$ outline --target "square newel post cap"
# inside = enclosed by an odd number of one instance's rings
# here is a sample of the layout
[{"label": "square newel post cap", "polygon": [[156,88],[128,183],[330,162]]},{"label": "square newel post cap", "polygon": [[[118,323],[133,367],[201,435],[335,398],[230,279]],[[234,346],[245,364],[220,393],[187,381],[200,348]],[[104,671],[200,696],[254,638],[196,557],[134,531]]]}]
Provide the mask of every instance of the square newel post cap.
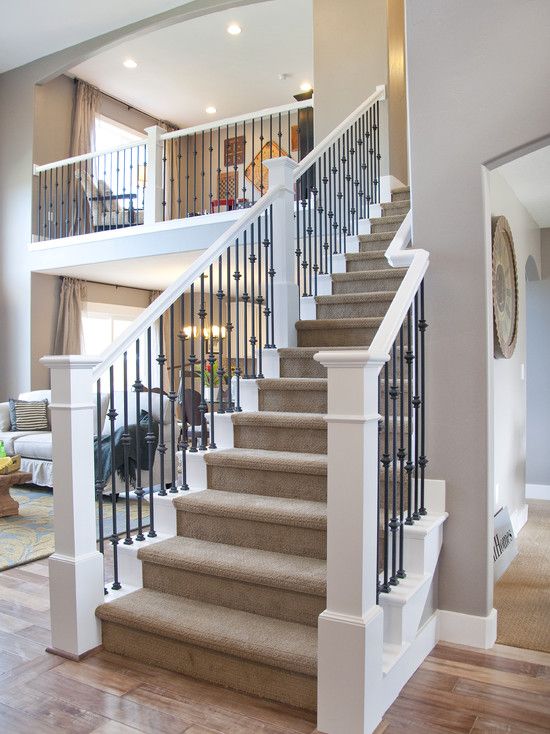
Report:
[{"label": "square newel post cap", "polygon": [[262,161],[269,171],[269,187],[270,189],[278,185],[284,185],[290,188],[293,184],[293,174],[298,165],[291,157],[283,156]]},{"label": "square newel post cap", "polygon": [[79,355],[48,355],[43,357],[39,360],[42,365],[50,369],[75,369],[92,370],[102,361],[99,356]]},{"label": "square newel post cap", "polygon": [[166,129],[161,126],[157,125],[154,125],[143,129],[145,130],[143,131],[150,137],[157,137],[166,132]]},{"label": "square newel post cap", "polygon": [[354,367],[358,368],[367,367],[376,369],[380,369],[390,358],[389,353],[381,352],[373,352],[370,350],[359,350],[323,351],[321,350],[314,355],[314,359],[326,367]]}]

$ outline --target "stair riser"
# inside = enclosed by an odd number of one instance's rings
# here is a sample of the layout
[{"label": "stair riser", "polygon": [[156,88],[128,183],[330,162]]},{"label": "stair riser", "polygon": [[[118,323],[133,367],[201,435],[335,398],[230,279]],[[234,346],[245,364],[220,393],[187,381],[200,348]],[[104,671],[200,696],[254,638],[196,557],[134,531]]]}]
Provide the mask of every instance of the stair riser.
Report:
[{"label": "stair riser", "polygon": [[319,475],[250,469],[240,467],[218,466],[208,466],[207,470],[208,488],[213,489],[258,495],[317,501],[326,501],[326,475]]},{"label": "stair riser", "polygon": [[371,223],[371,233],[374,234],[390,232],[396,232],[400,224],[392,221],[385,222],[383,217],[379,220]]},{"label": "stair riser", "polygon": [[[358,293],[364,293],[370,291],[393,291],[397,290],[402,280],[402,276],[389,278],[389,277],[360,280],[337,280],[332,282],[332,295],[340,295]],[[366,268],[357,267],[357,271],[349,268],[353,263],[349,261],[348,266],[348,272],[358,272]],[[364,265],[368,265],[368,262],[364,261],[357,264]]]},{"label": "stair riser", "polygon": [[390,204],[382,204],[381,207],[382,216],[405,216],[408,212],[410,208],[410,200],[405,200],[394,202]]},{"label": "stair riser", "polygon": [[312,358],[296,358],[280,357],[280,377],[290,377],[327,378],[327,368]]},{"label": "stair riser", "polygon": [[362,318],[363,317],[383,317],[386,313],[390,303],[391,299],[383,301],[367,301],[351,303],[318,303],[316,306],[316,314],[318,319]]},{"label": "stair riser", "polygon": [[327,607],[325,597],[301,593],[297,591],[271,587],[213,575],[204,574],[182,569],[148,563],[143,563],[143,580],[144,586],[161,592],[181,596],[208,603],[292,622],[316,626],[319,614]]},{"label": "stair riser", "polygon": [[147,660],[148,665],[154,665],[218,685],[262,698],[267,698],[292,706],[315,710],[316,706],[316,678],[280,669],[257,662],[246,660],[179,641],[123,627],[111,622],[103,622],[102,626],[103,648],[107,651],[139,660]]},{"label": "stair riser", "polygon": [[374,337],[377,329],[369,327],[361,327],[359,328],[319,329],[300,329],[298,332],[298,346],[303,347],[347,346],[368,346]]},{"label": "stair riser", "polygon": [[259,410],[263,411],[307,413],[326,413],[326,390],[315,391],[311,390],[298,391],[296,390],[278,390],[262,389],[259,393]]},{"label": "stair riser", "polygon": [[322,429],[307,429],[287,427],[283,428],[257,425],[234,425],[234,447],[239,448],[248,448],[305,453],[327,454],[327,435],[326,426]]},{"label": "stair riser", "polygon": [[393,192],[391,195],[392,202],[405,201],[409,201],[410,203],[410,192],[408,189],[407,191],[399,192]]},{"label": "stair riser", "polygon": [[326,531],[313,528],[283,525],[238,518],[233,518],[178,511],[177,516],[177,532],[180,536],[191,537],[207,541],[239,546],[322,559],[326,558]]},{"label": "stair riser", "polygon": [[[359,252],[376,252],[382,250],[385,252],[391,243],[391,239],[387,238],[382,239],[378,238],[369,238],[359,236]],[[390,232],[395,231],[395,226],[389,230]]]},{"label": "stair riser", "polygon": [[375,258],[370,257],[360,261],[362,264],[361,271],[383,270],[388,269],[389,265],[385,255],[378,256]]}]

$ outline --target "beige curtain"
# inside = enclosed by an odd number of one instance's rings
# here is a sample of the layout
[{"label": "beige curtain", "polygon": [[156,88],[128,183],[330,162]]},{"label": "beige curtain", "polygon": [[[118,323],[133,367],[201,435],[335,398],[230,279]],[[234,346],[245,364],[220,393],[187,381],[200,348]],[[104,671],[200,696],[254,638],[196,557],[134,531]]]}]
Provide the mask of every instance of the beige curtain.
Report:
[{"label": "beige curtain", "polygon": [[84,281],[71,278],[61,277],[60,300],[54,347],[55,354],[81,354],[82,348],[82,309],[86,296],[86,287]]},{"label": "beige curtain", "polygon": [[72,126],[70,155],[75,156],[93,152],[95,148],[95,118],[99,108],[100,98],[100,91],[83,81],[78,80],[76,86],[74,100]]}]

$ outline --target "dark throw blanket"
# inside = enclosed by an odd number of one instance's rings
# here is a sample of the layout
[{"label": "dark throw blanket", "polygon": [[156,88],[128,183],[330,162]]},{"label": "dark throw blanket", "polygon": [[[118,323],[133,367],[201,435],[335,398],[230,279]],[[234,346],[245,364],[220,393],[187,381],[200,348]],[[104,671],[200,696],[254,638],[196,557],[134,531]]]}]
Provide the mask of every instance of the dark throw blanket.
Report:
[{"label": "dark throw blanket", "polygon": [[[124,428],[120,427],[114,431],[114,458],[112,457],[111,436],[110,432],[102,436],[100,440],[100,467],[98,467],[97,444],[97,436],[94,440],[94,454],[96,478],[99,474],[103,489],[111,484],[111,476],[112,466],[122,481],[126,481],[125,464],[125,450],[123,440]],[[128,446],[128,477],[131,487],[136,485],[136,470],[138,462],[138,445],[139,447],[139,466],[142,471],[147,471],[149,464],[149,448],[145,438],[148,432],[148,415],[143,411],[138,427],[134,424],[128,426],[129,441]],[[154,461],[158,440],[158,424],[153,420],[152,425],[152,432],[154,436],[152,447]]]}]

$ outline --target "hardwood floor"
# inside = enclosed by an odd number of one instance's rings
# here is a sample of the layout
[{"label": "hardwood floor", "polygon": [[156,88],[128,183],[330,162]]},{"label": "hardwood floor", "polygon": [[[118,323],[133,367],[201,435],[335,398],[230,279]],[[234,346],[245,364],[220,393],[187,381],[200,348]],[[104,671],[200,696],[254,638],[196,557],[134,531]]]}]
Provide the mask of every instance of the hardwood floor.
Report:
[{"label": "hardwood floor", "polygon": [[[41,561],[0,573],[0,731],[12,734],[58,734],[64,731],[85,734],[315,734],[315,725],[310,715],[229,691],[139,663],[101,652],[78,664],[46,653],[44,649],[49,642],[47,561]],[[405,687],[377,730],[377,734],[409,734],[479,732],[530,734],[550,731],[550,654],[499,646],[489,651],[478,651],[453,645],[438,645]]]}]

